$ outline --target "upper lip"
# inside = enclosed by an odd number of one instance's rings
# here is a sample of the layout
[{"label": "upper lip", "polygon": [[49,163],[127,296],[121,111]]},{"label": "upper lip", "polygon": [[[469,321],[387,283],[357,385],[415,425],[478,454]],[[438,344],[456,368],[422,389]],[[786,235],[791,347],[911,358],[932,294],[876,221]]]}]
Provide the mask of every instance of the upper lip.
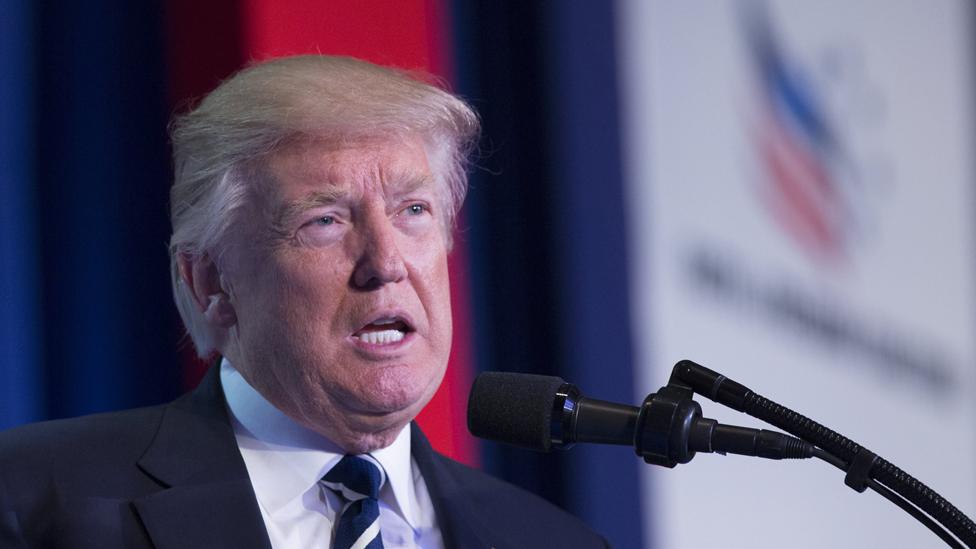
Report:
[{"label": "upper lip", "polygon": [[361,322],[353,333],[357,333],[363,330],[367,326],[382,321],[385,323],[400,321],[405,325],[408,331],[416,331],[416,326],[410,314],[404,311],[395,309],[381,309],[372,312],[365,316],[365,321]]}]

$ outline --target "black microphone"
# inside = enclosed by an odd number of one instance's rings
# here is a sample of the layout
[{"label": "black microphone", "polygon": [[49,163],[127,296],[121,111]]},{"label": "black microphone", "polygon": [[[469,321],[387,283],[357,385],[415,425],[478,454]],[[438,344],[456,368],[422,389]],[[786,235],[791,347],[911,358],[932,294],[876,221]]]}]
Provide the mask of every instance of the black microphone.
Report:
[{"label": "black microphone", "polygon": [[813,457],[814,446],[795,437],[772,431],[724,425],[702,416],[700,406],[692,400],[690,391],[686,394],[671,387],[665,387],[647,397],[641,407],[631,406],[584,397],[577,387],[557,377],[499,372],[484,372],[477,377],[471,389],[468,405],[468,427],[473,436],[548,453],[552,448],[567,448],[578,442],[629,445],[649,463],[670,467],[690,461],[696,452],[731,453],[776,459]]},{"label": "black microphone", "polygon": [[484,372],[477,377],[472,387],[468,403],[468,429],[474,436],[538,451],[549,452],[553,446],[565,448],[576,442],[587,442],[632,445],[639,408],[583,397],[575,386],[557,377],[528,374],[497,372]]}]

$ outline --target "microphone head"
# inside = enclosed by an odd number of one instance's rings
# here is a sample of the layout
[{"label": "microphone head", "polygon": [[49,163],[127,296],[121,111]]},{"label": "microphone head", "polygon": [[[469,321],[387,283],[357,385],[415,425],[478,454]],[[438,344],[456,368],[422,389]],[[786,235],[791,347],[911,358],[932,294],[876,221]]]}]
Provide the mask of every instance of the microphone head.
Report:
[{"label": "microphone head", "polygon": [[468,429],[474,436],[545,452],[551,449],[551,422],[557,391],[565,382],[559,377],[500,372],[484,372],[477,377],[471,389],[468,405]]}]

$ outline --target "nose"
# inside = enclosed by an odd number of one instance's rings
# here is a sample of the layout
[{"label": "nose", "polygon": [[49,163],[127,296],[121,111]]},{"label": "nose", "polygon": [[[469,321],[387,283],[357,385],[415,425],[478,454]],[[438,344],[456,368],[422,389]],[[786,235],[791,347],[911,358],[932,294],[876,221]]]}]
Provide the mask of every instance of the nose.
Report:
[{"label": "nose", "polygon": [[361,253],[354,270],[351,282],[355,288],[366,290],[378,288],[385,284],[398,282],[407,276],[407,269],[398,245],[396,229],[389,218],[385,215],[373,215],[362,224]]}]

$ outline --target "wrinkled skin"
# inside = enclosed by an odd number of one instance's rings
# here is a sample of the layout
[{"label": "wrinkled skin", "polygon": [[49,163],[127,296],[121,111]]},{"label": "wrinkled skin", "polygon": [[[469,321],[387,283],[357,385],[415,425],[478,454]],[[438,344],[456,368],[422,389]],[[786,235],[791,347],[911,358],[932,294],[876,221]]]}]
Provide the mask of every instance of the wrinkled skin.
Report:
[{"label": "wrinkled skin", "polygon": [[[443,377],[450,349],[451,332],[446,205],[432,173],[420,139],[384,139],[338,144],[311,140],[292,143],[272,154],[263,167],[265,183],[256,186],[226,242],[227,248],[209,267],[210,290],[226,294],[228,310],[216,320],[227,325],[220,350],[253,386],[284,413],[355,454],[387,446],[432,397]],[[366,325],[381,318],[394,319],[407,336],[400,342],[372,345],[356,336]],[[202,273],[206,264],[193,266]]]}]

